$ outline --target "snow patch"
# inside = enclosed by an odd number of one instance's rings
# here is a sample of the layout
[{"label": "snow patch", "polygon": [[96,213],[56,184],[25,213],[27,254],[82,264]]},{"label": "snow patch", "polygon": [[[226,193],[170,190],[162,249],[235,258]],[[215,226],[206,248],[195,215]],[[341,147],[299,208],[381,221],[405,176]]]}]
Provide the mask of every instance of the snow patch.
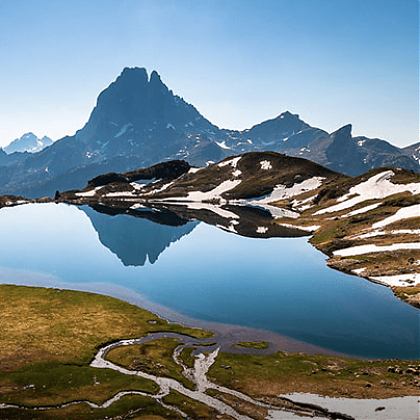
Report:
[{"label": "snow patch", "polygon": [[260,162],[261,168],[263,170],[268,170],[272,169],[272,166],[270,161],[265,160]]},{"label": "snow patch", "polygon": [[218,142],[216,141],[215,143],[220,147],[223,149],[230,150],[231,148],[232,147],[228,147],[226,144],[226,141]]},{"label": "snow patch", "polygon": [[261,234],[265,234],[268,230],[268,228],[266,227],[257,227],[256,233]]},{"label": "snow patch", "polygon": [[367,206],[366,206],[360,209],[355,210],[346,214],[341,216],[342,217],[350,217],[355,215],[364,213],[374,209],[380,206],[383,203],[377,203]]},{"label": "snow patch", "polygon": [[93,197],[96,193],[98,190],[102,188],[102,186],[99,186],[91,190],[84,192],[79,192],[75,194],[76,196],[83,197]]},{"label": "snow patch", "polygon": [[415,243],[398,243],[390,245],[384,246],[378,246],[373,244],[363,245],[337,250],[333,252],[333,255],[342,256],[349,256],[360,255],[370,253],[380,252],[393,251],[408,249],[420,249],[420,242]]},{"label": "snow patch", "polygon": [[416,204],[418,205],[408,206],[410,207],[404,207],[400,209],[393,215],[383,220],[373,224],[372,227],[374,229],[378,228],[383,227],[397,221],[404,219],[418,217],[420,216],[420,204]]},{"label": "snow patch", "polygon": [[148,184],[141,184],[134,182],[130,183],[130,185],[136,190],[141,190]]},{"label": "snow patch", "polygon": [[203,168],[197,168],[191,167],[188,172],[188,173],[192,174],[197,172]]},{"label": "snow patch", "polygon": [[169,182],[171,183],[165,184],[161,187],[158,189],[150,191],[147,195],[156,194],[161,192],[165,190],[173,184],[175,182]]},{"label": "snow patch", "polygon": [[231,165],[235,170],[237,165],[237,164],[241,158],[241,156],[239,156],[220,163],[218,165],[219,167],[223,167],[229,165]]},{"label": "snow patch", "polygon": [[135,210],[139,208],[149,208],[139,203],[137,203],[133,205],[130,208],[130,209]]},{"label": "snow patch", "polygon": [[226,192],[234,188],[241,183],[241,180],[228,180],[223,182],[218,186],[212,190],[205,192],[198,191],[190,192],[186,198],[186,200],[198,202],[201,201],[207,201],[217,199],[221,199],[221,195]]},{"label": "snow patch", "polygon": [[236,234],[238,233],[235,228],[233,224],[231,224],[227,227],[219,224],[216,224],[215,226],[226,231],[233,232],[231,233],[236,233]]},{"label": "snow patch", "polygon": [[274,219],[287,218],[291,218],[295,219],[299,217],[299,213],[294,212],[290,210],[267,204],[258,202],[251,202],[253,201],[247,203],[249,204],[269,211],[271,215]]},{"label": "snow patch", "polygon": [[372,231],[374,232],[370,232],[352,237],[350,238],[355,239],[365,239],[378,236],[385,235],[388,233],[381,231]]},{"label": "snow patch", "polygon": [[420,284],[420,273],[412,273],[410,274],[405,274],[393,276],[370,277],[370,279],[374,280],[389,286],[400,286],[405,287]]},{"label": "snow patch", "polygon": [[117,138],[121,136],[126,132],[128,128],[132,126],[132,124],[130,123],[126,124],[121,128],[121,130],[113,137],[116,138]]},{"label": "snow patch", "polygon": [[110,198],[127,197],[131,197],[131,198],[135,197],[137,198],[138,196],[133,194],[133,192],[129,191],[122,191],[118,192],[111,192],[106,194],[105,197]]},{"label": "snow patch", "polygon": [[[234,213],[221,208],[220,206],[209,204],[211,203],[193,202],[183,202],[182,205],[184,205],[191,209],[198,210],[208,210],[224,218],[233,219],[239,219],[238,215]],[[170,202],[173,200],[171,199],[167,200],[164,201],[166,202]]]},{"label": "snow patch", "polygon": [[254,200],[251,202],[260,204],[264,203],[268,203],[296,196],[308,191],[313,190],[319,187],[322,183],[323,177],[314,177],[295,184],[291,188],[287,187],[281,184],[277,185],[273,190],[271,194],[263,198]]},{"label": "snow patch", "polygon": [[389,235],[396,235],[405,234],[416,235],[420,235],[420,229],[403,229],[399,230],[395,230],[387,232],[385,231],[375,231],[364,234],[353,236],[352,239],[365,239],[378,236]]},{"label": "snow patch", "polygon": [[394,175],[394,171],[388,170],[372,177],[366,181],[350,188],[349,192],[337,200],[340,204],[335,205],[319,211],[314,214],[317,215],[329,212],[337,212],[354,206],[364,201],[374,199],[381,199],[402,192],[410,192],[413,194],[420,194],[420,183],[400,184],[393,184],[388,180]]},{"label": "snow patch", "polygon": [[298,226],[290,224],[282,223],[278,225],[289,228],[292,228],[309,232],[313,232],[319,229],[322,226],[317,225],[309,226]]}]

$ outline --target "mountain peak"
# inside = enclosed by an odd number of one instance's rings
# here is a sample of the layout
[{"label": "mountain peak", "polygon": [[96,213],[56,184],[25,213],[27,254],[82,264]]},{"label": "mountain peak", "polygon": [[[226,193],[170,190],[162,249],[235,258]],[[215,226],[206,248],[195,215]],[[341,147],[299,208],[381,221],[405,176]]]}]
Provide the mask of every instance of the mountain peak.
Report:
[{"label": "mountain peak", "polygon": [[138,78],[142,78],[146,77],[148,80],[147,71],[145,68],[133,67],[125,67],[121,73],[117,80],[121,78],[123,79],[126,78],[131,78],[129,79]]},{"label": "mountain peak", "polygon": [[159,83],[163,83],[160,76],[156,70],[153,70],[150,76],[150,83],[159,82]]},{"label": "mountain peak", "polygon": [[153,89],[152,90],[156,92],[156,91],[167,92],[168,90],[167,86],[163,83],[159,74],[154,70],[153,70],[150,76],[149,86]]},{"label": "mountain peak", "polygon": [[297,114],[292,114],[291,112],[287,111],[286,111],[282,113],[275,119],[288,119],[299,120],[299,115]]},{"label": "mountain peak", "polygon": [[133,87],[134,86],[139,86],[144,85],[148,83],[148,76],[146,68],[140,68],[136,67],[132,68],[125,67],[122,72],[117,78],[113,84]]},{"label": "mountain peak", "polygon": [[340,128],[333,133],[331,134],[333,135],[337,134],[349,136],[351,137],[352,125],[350,124],[348,124]]},{"label": "mountain peak", "polygon": [[21,137],[21,139],[38,138],[33,134],[35,133],[30,132],[23,134]]},{"label": "mountain peak", "polygon": [[35,153],[52,144],[52,140],[49,137],[45,136],[41,139],[31,132],[29,132],[24,134],[19,138],[12,141],[9,145],[4,148],[4,151],[9,154],[16,152],[24,152]]}]

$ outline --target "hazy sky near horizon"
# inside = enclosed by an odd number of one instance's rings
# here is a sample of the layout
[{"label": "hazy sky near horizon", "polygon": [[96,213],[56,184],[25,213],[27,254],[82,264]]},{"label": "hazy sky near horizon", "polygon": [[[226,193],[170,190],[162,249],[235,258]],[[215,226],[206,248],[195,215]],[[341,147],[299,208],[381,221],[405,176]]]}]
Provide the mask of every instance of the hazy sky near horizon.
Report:
[{"label": "hazy sky near horizon", "polygon": [[288,110],[299,115],[307,123],[331,132],[348,123],[353,124],[353,135],[383,138],[400,147],[419,141],[419,0],[0,0],[0,148],[30,130],[39,136],[48,135],[54,140],[73,134],[86,123],[100,93],[119,75],[124,67],[145,67],[149,73],[156,69],[167,86],[194,106],[213,123],[222,128],[245,129]]}]

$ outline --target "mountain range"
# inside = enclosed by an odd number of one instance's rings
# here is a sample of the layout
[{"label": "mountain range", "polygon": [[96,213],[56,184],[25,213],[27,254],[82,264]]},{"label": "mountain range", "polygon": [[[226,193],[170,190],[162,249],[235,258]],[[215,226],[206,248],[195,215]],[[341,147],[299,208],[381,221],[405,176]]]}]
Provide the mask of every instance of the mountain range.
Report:
[{"label": "mountain range", "polygon": [[87,181],[103,173],[131,171],[165,161],[176,159],[186,160],[192,165],[202,167],[231,156],[248,152],[273,151],[314,161],[330,169],[353,176],[358,175],[376,167],[393,166],[420,172],[420,143],[401,149],[383,140],[351,136],[351,125],[347,125],[332,133],[309,125],[300,119],[298,115],[285,111],[277,117],[242,131],[221,129],[202,116],[196,108],[172,92],[162,81],[157,72],[153,71],[149,76],[144,68],[125,68],[119,77],[101,93],[87,123],[72,136],[67,136],[36,153],[14,153],[10,155],[0,149],[0,194],[14,194],[29,197],[52,196],[56,190],[80,189],[85,186]]},{"label": "mountain range", "polygon": [[31,132],[30,132],[23,135],[19,138],[14,140],[7,146],[3,149],[7,154],[11,154],[17,152],[22,152],[35,153],[40,151],[46,147],[50,146],[53,142],[50,138],[46,136],[39,138]]}]

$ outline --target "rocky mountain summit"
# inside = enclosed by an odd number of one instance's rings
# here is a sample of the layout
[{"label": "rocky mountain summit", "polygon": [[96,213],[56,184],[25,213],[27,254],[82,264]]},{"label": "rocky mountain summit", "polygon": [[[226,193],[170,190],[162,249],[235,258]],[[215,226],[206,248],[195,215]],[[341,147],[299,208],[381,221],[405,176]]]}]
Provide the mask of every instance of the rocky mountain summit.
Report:
[{"label": "rocky mountain summit", "polygon": [[181,159],[192,165],[203,167],[226,157],[249,152],[274,151],[311,160],[331,169],[354,176],[376,167],[387,166],[401,167],[419,172],[418,148],[399,149],[382,140],[362,137],[352,137],[350,124],[331,134],[319,128],[312,127],[300,119],[298,115],[285,111],[277,117],[242,131],[220,129],[201,115],[197,109],[172,92],[162,81],[157,72],[153,71],[149,76],[144,68],[125,68],[119,77],[99,95],[97,103],[84,127],[73,136],[64,137],[37,153],[14,153],[8,156],[0,150],[0,193],[37,197],[45,195],[52,196],[56,189],[60,191],[83,187],[90,178],[109,172],[127,172],[168,160]]},{"label": "rocky mountain summit", "polygon": [[50,146],[53,142],[50,138],[46,136],[39,138],[31,132],[30,132],[23,135],[19,138],[12,141],[9,145],[4,148],[4,150],[7,154],[11,154],[17,152],[22,152],[35,153],[40,151],[46,147]]}]

